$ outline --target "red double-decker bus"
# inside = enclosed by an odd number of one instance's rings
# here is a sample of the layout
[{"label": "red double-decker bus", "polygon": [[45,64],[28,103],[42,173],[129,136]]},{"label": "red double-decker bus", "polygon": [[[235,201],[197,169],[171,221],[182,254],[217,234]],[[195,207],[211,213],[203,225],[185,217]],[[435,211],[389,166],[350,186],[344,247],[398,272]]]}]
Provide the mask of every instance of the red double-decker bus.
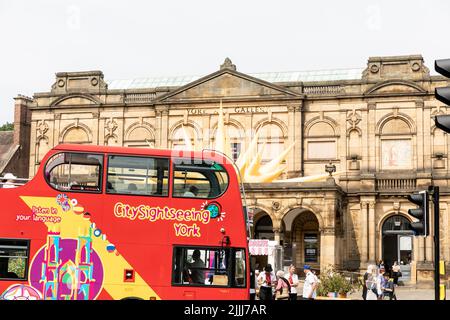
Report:
[{"label": "red double-decker bus", "polygon": [[58,145],[45,156],[35,177],[24,185],[11,188],[11,181],[4,181],[0,193],[2,202],[0,230],[0,299],[41,299],[62,300],[123,299],[249,299],[248,226],[236,172],[231,161],[221,154],[213,151],[194,152],[148,149],[75,145]]}]

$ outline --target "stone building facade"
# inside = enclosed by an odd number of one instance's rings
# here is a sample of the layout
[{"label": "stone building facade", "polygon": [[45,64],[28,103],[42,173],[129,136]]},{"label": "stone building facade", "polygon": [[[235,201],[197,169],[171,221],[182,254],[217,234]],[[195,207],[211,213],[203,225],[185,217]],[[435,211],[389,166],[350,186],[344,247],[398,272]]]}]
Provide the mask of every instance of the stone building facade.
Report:
[{"label": "stone building facade", "polygon": [[370,57],[365,68],[316,72],[248,74],[240,73],[228,58],[217,71],[200,78],[136,79],[132,81],[106,81],[101,71],[57,73],[55,82],[49,92],[35,94],[32,100],[21,99],[31,113],[29,173],[33,177],[46,151],[60,143],[77,143],[164,148],[182,148],[185,142],[181,129],[185,129],[196,149],[211,148],[217,128],[219,103],[223,106],[228,137],[235,157],[248,146],[254,133],[260,131],[259,144],[263,151],[263,162],[278,154],[288,146],[294,145],[286,160],[286,169],[281,178],[285,179],[322,174],[330,162],[336,166],[337,176],[321,182],[278,182],[246,185],[247,204],[253,215],[253,237],[274,239],[284,247],[284,263],[308,263],[318,268],[333,264],[343,269],[356,270],[364,269],[368,264],[383,259],[390,263],[394,260],[402,261],[405,278],[412,282],[429,283],[432,279],[432,238],[412,237],[408,225],[411,220],[406,211],[412,207],[405,196],[433,184],[441,187],[441,255],[446,261],[450,261],[450,217],[448,137],[434,126],[433,116],[447,113],[447,107],[434,98],[434,88],[447,85],[446,78],[431,75],[420,55],[386,57]]}]

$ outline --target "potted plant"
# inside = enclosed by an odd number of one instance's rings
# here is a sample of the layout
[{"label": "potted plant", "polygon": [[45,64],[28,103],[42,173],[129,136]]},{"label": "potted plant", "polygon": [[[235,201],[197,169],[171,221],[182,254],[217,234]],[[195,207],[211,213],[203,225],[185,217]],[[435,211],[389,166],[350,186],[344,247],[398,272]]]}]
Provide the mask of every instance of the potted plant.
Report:
[{"label": "potted plant", "polygon": [[339,297],[344,299],[347,295],[347,293],[353,291],[353,286],[351,282],[345,278],[345,276],[338,272],[331,266],[326,269],[326,271],[320,276],[320,280],[317,292],[319,296],[327,296],[333,298]]}]

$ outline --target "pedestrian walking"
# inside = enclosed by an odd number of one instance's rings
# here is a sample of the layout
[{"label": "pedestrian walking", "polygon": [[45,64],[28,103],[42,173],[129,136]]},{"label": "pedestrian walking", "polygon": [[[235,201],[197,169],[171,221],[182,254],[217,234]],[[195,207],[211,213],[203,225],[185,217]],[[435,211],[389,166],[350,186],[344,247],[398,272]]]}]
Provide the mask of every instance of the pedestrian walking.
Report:
[{"label": "pedestrian walking", "polygon": [[276,278],[271,265],[269,264],[264,268],[264,272],[261,272],[259,276],[258,277],[258,283],[260,288],[259,291],[259,296],[260,300],[273,300],[273,296],[272,289],[276,284]]},{"label": "pedestrian walking", "polygon": [[378,268],[378,272],[376,280],[376,285],[378,301],[383,299],[383,289],[385,284],[385,280],[384,276],[385,270],[384,268],[380,268],[379,270]]},{"label": "pedestrian walking", "polygon": [[390,301],[391,300],[397,300],[396,296],[395,295],[395,286],[392,278],[390,278],[388,273],[384,273],[383,277],[384,277],[385,280],[383,286],[383,297],[384,299],[388,297]]},{"label": "pedestrian walking", "polygon": [[402,276],[401,271],[400,265],[396,262],[398,261],[394,261],[394,263],[392,267],[392,276],[394,285],[397,286],[398,284],[398,278]]},{"label": "pedestrian walking", "polygon": [[276,272],[277,280],[277,285],[275,289],[275,299],[278,300],[288,300],[291,291],[291,287],[289,282],[285,277],[284,271],[280,270]]},{"label": "pedestrian walking", "polygon": [[363,287],[362,296],[363,300],[366,300],[367,296],[368,287],[367,286],[367,281],[370,274],[372,274],[373,265],[368,265],[366,272],[364,273],[363,280]]},{"label": "pedestrian walking", "polygon": [[366,296],[366,300],[377,300],[377,269],[375,265],[369,265],[368,268],[368,273],[366,283],[367,291]]},{"label": "pedestrian walking", "polygon": [[305,280],[303,288],[303,300],[311,300],[315,299],[316,295],[316,291],[318,284],[318,280],[317,276],[313,273],[310,266],[308,265],[304,265],[303,269],[305,274]]},{"label": "pedestrian walking", "polygon": [[289,300],[293,301],[297,300],[297,298],[298,294],[297,289],[299,282],[298,275],[296,274],[296,270],[295,266],[291,264],[289,268],[289,271],[288,280],[291,287],[291,290],[289,296]]}]

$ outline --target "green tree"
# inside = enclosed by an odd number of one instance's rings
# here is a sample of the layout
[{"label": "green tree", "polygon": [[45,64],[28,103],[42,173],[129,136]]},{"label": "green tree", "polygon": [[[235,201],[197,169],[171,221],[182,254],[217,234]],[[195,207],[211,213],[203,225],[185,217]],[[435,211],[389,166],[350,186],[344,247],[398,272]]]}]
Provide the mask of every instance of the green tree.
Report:
[{"label": "green tree", "polygon": [[14,125],[15,124],[11,123],[8,122],[0,126],[0,131],[13,131],[14,129]]}]

